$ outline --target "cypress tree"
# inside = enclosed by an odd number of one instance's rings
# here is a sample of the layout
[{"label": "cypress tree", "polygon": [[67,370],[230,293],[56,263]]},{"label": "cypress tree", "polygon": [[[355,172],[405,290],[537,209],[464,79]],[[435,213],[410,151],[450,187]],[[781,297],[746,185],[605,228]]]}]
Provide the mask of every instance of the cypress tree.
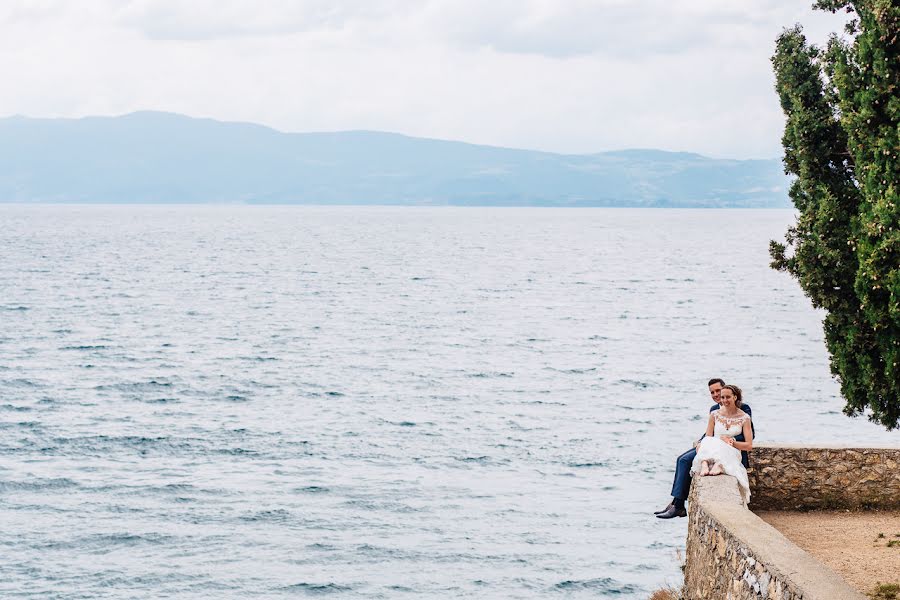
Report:
[{"label": "cypress tree", "polygon": [[849,417],[865,413],[890,430],[900,426],[900,208],[900,51],[900,2],[896,0],[817,0],[815,8],[832,12],[845,11],[854,17],[846,27],[847,40],[833,34],[824,50],[808,43],[799,25],[786,29],[779,37],[772,60],[776,77],[776,89],[787,120],[783,137],[785,172],[796,176],[788,193],[798,211],[797,223],[788,229],[784,243],[770,242],[771,266],[794,276],[815,307],[825,309],[824,330],[832,374],[838,377]]}]

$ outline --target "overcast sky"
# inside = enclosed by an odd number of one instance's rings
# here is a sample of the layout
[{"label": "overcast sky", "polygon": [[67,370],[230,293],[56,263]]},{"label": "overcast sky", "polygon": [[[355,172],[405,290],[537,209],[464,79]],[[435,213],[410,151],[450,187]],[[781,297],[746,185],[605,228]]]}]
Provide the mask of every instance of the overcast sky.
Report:
[{"label": "overcast sky", "polygon": [[770,61],[775,39],[783,27],[801,21],[814,41],[825,41],[828,31],[840,31],[844,18],[810,10],[811,0],[77,0],[1,0],[0,5],[0,115],[56,116],[113,115],[146,109],[265,124],[286,131],[378,130],[496,145],[578,153],[640,147],[692,151],[718,157],[778,158],[783,118],[774,92]]}]

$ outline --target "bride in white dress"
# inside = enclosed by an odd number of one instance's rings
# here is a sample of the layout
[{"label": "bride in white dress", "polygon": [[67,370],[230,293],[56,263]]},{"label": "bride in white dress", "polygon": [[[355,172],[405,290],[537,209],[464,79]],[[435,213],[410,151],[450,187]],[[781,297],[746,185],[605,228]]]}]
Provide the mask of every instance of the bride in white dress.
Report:
[{"label": "bride in white dress", "polygon": [[[721,389],[719,401],[720,408],[710,413],[706,434],[697,448],[697,452],[692,464],[691,473],[700,476],[728,474],[737,479],[744,503],[749,502],[750,495],[747,471],[741,461],[741,451],[751,451],[753,438],[750,416],[740,410],[742,395],[740,388],[733,385],[726,385]],[[740,443],[733,438],[743,433],[745,441]]]}]

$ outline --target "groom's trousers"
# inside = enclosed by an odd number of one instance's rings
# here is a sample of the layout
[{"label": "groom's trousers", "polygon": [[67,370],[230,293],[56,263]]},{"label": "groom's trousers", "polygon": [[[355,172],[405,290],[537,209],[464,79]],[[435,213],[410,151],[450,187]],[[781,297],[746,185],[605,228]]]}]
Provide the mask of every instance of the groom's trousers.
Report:
[{"label": "groom's trousers", "polygon": [[672,490],[672,497],[683,501],[687,499],[690,491],[691,479],[690,470],[697,450],[692,448],[679,456],[677,460],[674,480]]}]

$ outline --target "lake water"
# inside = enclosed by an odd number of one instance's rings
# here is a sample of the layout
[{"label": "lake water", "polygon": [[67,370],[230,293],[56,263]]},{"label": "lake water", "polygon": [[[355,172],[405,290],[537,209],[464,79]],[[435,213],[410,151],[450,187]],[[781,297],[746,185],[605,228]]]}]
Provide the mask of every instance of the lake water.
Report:
[{"label": "lake water", "polygon": [[793,280],[768,268],[767,244],[792,222],[791,211],[320,207],[93,206],[0,206],[0,598],[278,598],[645,598],[659,585],[679,583],[687,520],[659,521],[650,514],[667,503],[675,457],[702,432],[709,403],[705,380],[717,375],[744,388],[761,442],[898,443],[900,436],[846,417],[828,370],[819,319]]}]

